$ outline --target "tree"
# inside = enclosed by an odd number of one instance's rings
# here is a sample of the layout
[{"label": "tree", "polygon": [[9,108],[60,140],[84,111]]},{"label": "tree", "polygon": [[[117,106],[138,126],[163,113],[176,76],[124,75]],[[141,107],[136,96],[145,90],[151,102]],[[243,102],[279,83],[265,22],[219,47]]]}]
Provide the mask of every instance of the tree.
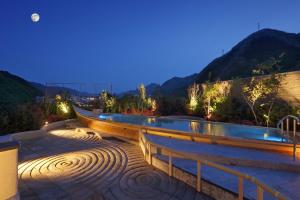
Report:
[{"label": "tree", "polygon": [[262,97],[266,91],[266,87],[265,87],[263,82],[262,79],[258,79],[254,77],[252,77],[250,82],[247,83],[243,85],[242,90],[242,95],[245,101],[250,108],[255,120],[256,124],[258,124],[258,120],[255,108],[256,108],[256,104],[258,100],[258,99],[262,98]]},{"label": "tree", "polygon": [[211,118],[215,111],[217,111],[218,107],[221,103],[225,101],[226,97],[228,96],[229,90],[229,86],[219,81],[218,81],[214,83],[207,83],[203,85],[202,97],[201,98],[203,103],[203,107],[206,113],[206,117],[209,119]]},{"label": "tree", "polygon": [[264,118],[266,122],[267,127],[269,127],[271,111],[272,111],[274,104],[276,101],[278,95],[279,89],[281,83],[282,77],[283,76],[279,74],[277,75],[273,74],[270,76],[271,77],[264,80],[264,84],[267,89],[263,100],[263,104],[261,104],[261,107],[265,107],[267,110],[263,115]]},{"label": "tree", "polygon": [[143,112],[146,101],[146,89],[144,85],[145,84],[140,84],[138,88],[139,93],[139,97],[138,110],[142,110],[142,112]]},{"label": "tree", "polygon": [[195,111],[198,105],[199,100],[200,96],[200,88],[198,84],[194,83],[193,85],[189,86],[188,91],[189,104],[189,108],[191,111]]},{"label": "tree", "polygon": [[144,101],[145,101],[146,97],[146,89],[144,85],[145,84],[140,84],[139,88],[138,86],[139,95],[140,99]]},{"label": "tree", "polygon": [[102,91],[100,95],[101,103],[104,108],[104,112],[116,112],[117,110],[117,102],[116,98],[112,95],[105,91]]},{"label": "tree", "polygon": [[259,124],[258,118],[257,111],[259,107],[261,108],[265,107],[267,111],[263,112],[263,117],[266,121],[267,126],[269,126],[270,119],[270,115],[275,101],[277,97],[278,91],[280,84],[281,80],[281,76],[274,74],[267,78],[258,78],[252,77],[250,82],[247,82],[243,85],[242,90],[242,95],[245,101],[249,107],[250,108],[255,120],[256,124]]}]

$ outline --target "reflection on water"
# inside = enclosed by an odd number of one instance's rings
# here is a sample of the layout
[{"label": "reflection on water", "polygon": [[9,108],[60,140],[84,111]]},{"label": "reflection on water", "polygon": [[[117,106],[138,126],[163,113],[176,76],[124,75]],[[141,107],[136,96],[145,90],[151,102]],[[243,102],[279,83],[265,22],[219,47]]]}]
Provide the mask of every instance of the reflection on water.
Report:
[{"label": "reflection on water", "polygon": [[154,117],[148,117],[147,119],[147,123],[150,124],[154,124],[156,122],[156,118]]},{"label": "reflection on water", "polygon": [[158,127],[167,129],[183,131],[195,133],[199,134],[203,134],[219,136],[224,136],[240,138],[254,139],[263,140],[283,142],[287,142],[287,140],[283,138],[280,133],[277,129],[270,129],[262,127],[258,127],[226,123],[210,122],[202,120],[197,121],[172,119],[164,118],[148,117],[136,115],[109,114],[108,114],[103,114],[98,117],[103,120],[110,120],[118,122],[147,126]]},{"label": "reflection on water", "polygon": [[205,132],[209,135],[212,135],[212,129],[211,131],[212,127],[211,129],[211,123],[207,123],[207,132]]},{"label": "reflection on water", "polygon": [[200,123],[196,121],[190,121],[189,125],[191,132],[196,133],[200,132],[199,131]]}]

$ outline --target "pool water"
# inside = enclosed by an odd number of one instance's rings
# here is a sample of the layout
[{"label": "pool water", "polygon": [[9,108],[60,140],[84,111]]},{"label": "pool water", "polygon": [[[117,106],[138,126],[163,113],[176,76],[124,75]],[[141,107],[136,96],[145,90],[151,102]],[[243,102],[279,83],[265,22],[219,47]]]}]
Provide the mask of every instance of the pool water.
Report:
[{"label": "pool water", "polygon": [[230,123],[212,122],[207,121],[203,120],[188,120],[176,119],[153,117],[148,117],[136,115],[110,114],[101,114],[99,117],[100,119],[124,123],[154,127],[190,132],[198,134],[202,134],[220,136],[234,137],[236,138],[251,139],[271,141],[282,142],[286,142],[288,141],[280,135],[280,131],[274,128],[257,127],[253,126],[242,125]]}]

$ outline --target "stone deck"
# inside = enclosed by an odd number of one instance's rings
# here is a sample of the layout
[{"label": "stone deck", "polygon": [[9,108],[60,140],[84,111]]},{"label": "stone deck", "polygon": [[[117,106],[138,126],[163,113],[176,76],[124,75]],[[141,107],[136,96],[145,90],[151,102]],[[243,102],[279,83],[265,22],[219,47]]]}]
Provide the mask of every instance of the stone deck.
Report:
[{"label": "stone deck", "polygon": [[150,166],[144,161],[142,153],[139,147],[122,141],[107,135],[102,135],[102,138],[95,134],[90,134],[75,132],[75,128],[78,124],[69,124],[69,128],[62,129],[51,131],[43,137],[35,139],[21,141],[19,164],[18,170],[19,178],[19,188],[21,199],[78,199],[82,200],[89,199],[182,199],[210,199],[206,196],[197,192],[189,186],[181,182]]}]

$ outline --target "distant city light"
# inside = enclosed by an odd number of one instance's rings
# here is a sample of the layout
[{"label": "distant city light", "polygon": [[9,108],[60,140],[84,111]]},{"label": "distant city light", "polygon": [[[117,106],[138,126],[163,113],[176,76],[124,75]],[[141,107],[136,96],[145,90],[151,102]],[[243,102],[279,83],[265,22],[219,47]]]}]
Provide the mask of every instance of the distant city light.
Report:
[{"label": "distant city light", "polygon": [[32,21],[36,23],[37,22],[40,20],[40,17],[38,13],[33,13],[31,16]]}]

